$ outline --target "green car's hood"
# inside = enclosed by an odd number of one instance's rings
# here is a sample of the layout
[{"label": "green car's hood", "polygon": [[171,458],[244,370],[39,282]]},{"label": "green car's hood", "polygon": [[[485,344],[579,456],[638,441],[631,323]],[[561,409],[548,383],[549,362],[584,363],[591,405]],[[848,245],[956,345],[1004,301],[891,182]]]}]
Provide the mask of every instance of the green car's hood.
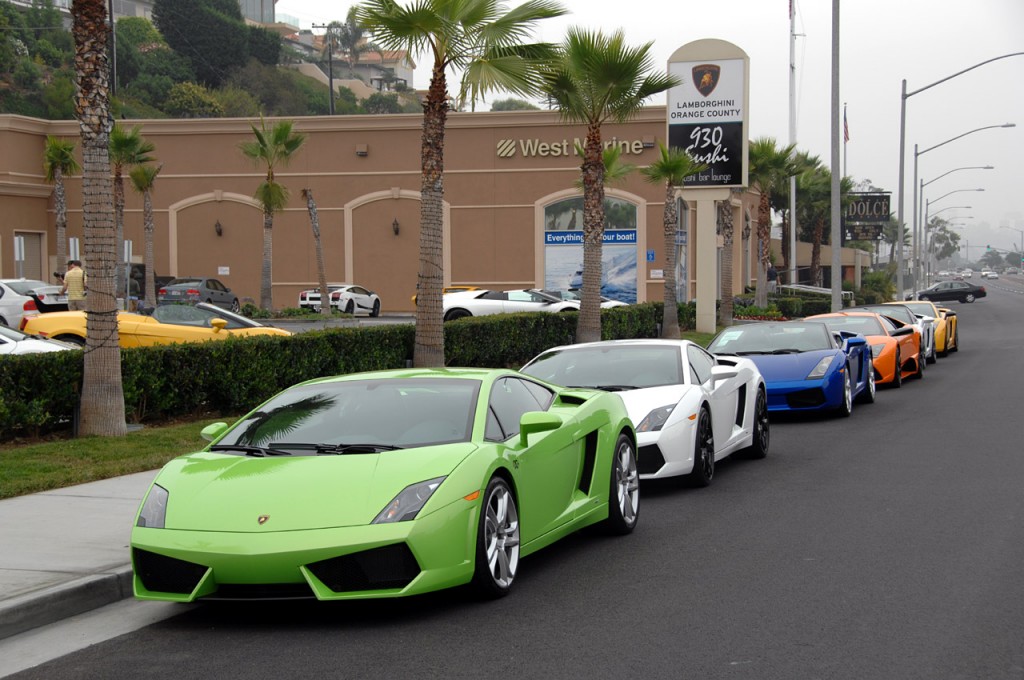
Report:
[{"label": "green car's hood", "polygon": [[155,481],[169,491],[165,526],[169,529],[238,532],[269,532],[366,525],[406,486],[448,474],[477,447],[473,443],[462,443],[379,453],[261,458],[205,452],[181,457],[167,464]]}]

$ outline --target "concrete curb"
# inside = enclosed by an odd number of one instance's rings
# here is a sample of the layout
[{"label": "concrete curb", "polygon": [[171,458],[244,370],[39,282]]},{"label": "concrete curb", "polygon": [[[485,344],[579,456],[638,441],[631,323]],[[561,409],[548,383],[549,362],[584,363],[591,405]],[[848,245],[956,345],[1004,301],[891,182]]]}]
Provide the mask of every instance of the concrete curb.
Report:
[{"label": "concrete curb", "polygon": [[50,624],[84,612],[89,611],[132,596],[132,570],[130,565],[122,565],[102,573],[91,575],[52,587],[24,594],[0,605],[0,639],[8,638],[31,629]]}]

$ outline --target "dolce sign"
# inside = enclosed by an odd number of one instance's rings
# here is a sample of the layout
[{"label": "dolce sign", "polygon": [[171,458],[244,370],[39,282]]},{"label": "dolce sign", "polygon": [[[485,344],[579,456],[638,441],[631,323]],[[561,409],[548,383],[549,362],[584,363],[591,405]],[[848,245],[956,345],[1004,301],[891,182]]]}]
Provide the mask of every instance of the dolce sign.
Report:
[{"label": "dolce sign", "polygon": [[888,223],[891,213],[889,193],[851,193],[849,196],[850,202],[843,216],[844,222],[855,223]]},{"label": "dolce sign", "polygon": [[[582,148],[585,140],[578,138],[550,142],[536,139],[503,139],[498,141],[496,145],[496,153],[499,158],[512,158],[519,154],[524,157],[566,157],[573,155],[580,156],[576,148]],[[618,147],[624,155],[639,155],[643,153],[645,146],[642,140],[619,140],[614,137],[604,143],[604,148]]]}]

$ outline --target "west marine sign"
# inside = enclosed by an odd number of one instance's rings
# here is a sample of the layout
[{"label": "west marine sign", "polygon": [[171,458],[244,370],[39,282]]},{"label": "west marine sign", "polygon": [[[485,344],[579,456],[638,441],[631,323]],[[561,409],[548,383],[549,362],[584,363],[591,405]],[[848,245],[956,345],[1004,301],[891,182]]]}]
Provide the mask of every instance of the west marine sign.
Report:
[{"label": "west marine sign", "polygon": [[[559,157],[578,156],[577,147],[582,148],[586,140],[577,137],[571,140],[564,138],[558,141],[544,141],[538,138],[530,139],[510,139],[500,139],[496,145],[496,155],[500,158],[512,158],[518,155],[525,158],[538,157]],[[615,137],[604,142],[604,148],[618,147],[624,155],[641,155],[645,148],[642,140],[619,140]]]}]

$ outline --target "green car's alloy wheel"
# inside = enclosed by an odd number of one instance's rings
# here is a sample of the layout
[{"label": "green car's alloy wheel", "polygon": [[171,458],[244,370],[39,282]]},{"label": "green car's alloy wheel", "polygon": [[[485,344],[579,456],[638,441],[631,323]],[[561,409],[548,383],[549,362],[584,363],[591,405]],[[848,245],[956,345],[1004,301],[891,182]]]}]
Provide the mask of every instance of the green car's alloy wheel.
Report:
[{"label": "green car's alloy wheel", "polygon": [[618,438],[610,477],[608,529],[610,533],[621,535],[631,532],[637,523],[639,507],[639,478],[634,444],[627,435],[620,434]]},{"label": "green car's alloy wheel", "polygon": [[700,487],[705,487],[709,485],[714,475],[715,462],[714,453],[714,437],[710,413],[707,408],[702,408],[698,420],[696,439],[696,447],[692,472],[686,477],[691,486]]},{"label": "green car's alloy wheel", "polygon": [[482,594],[489,597],[501,597],[508,593],[514,580],[519,561],[520,541],[520,532],[518,514],[514,497],[507,483],[499,477],[493,477],[485,492],[481,511],[476,563],[473,583]]}]

